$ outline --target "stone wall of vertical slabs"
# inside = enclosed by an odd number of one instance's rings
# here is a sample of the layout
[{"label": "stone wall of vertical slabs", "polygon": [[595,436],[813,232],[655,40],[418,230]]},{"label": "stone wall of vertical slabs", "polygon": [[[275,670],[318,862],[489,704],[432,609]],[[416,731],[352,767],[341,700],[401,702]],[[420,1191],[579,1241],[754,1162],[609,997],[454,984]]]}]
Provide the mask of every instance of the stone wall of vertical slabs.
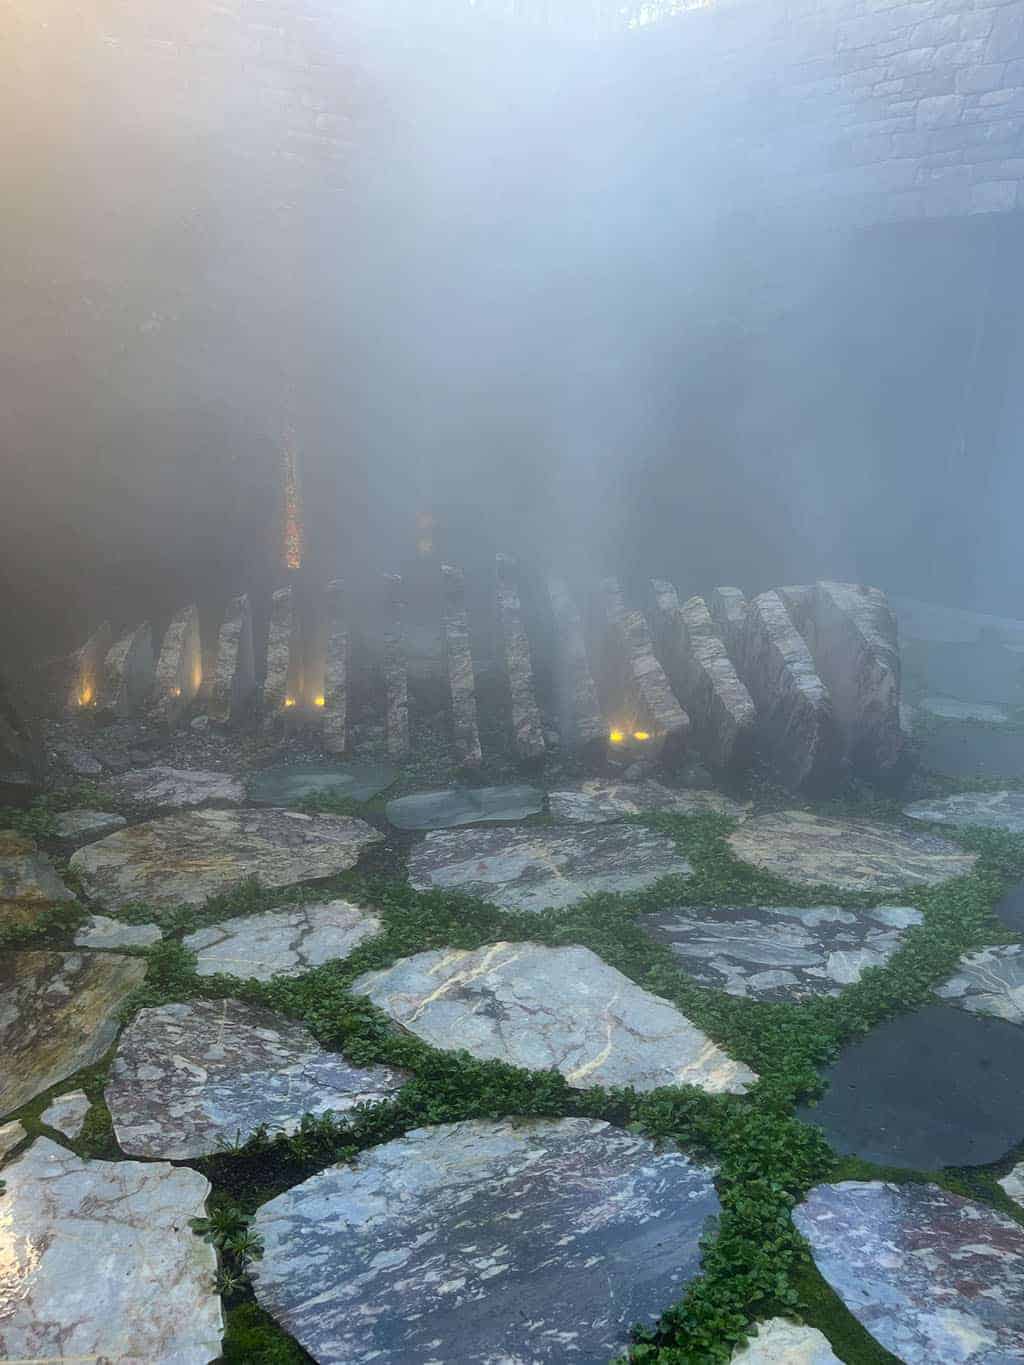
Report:
[{"label": "stone wall of vertical slabs", "polygon": [[[895,617],[881,590],[831,581],[769,590],[750,597],[730,586],[682,601],[674,584],[654,579],[636,601],[616,578],[571,587],[563,578],[528,573],[500,554],[488,586],[497,627],[493,652],[474,638],[463,575],[455,566],[436,564],[438,620],[426,624],[434,646],[434,699],[443,695],[452,764],[470,770],[497,756],[537,767],[552,751],[575,751],[600,764],[670,769],[696,753],[716,773],[741,772],[756,761],[768,762],[780,780],[792,789],[826,790],[850,772],[877,779],[900,770],[906,752],[900,721],[900,660]],[[410,680],[402,579],[388,574],[370,612],[379,616],[378,646],[353,648],[346,588],[337,580],[316,591],[286,585],[273,594],[266,637],[255,658],[251,603],[245,594],[229,601],[216,641],[208,641],[211,675],[204,678],[198,615],[190,604],[177,613],[156,650],[148,622],[136,625],[116,639],[107,622],[71,657],[64,693],[68,709],[101,708],[122,715],[144,711],[171,728],[200,712],[224,727],[307,733],[329,753],[359,753],[362,732],[373,729],[388,756],[400,761],[409,755],[422,660]],[[377,723],[353,725],[353,696]],[[493,672],[497,686],[482,686],[484,672]]]}]

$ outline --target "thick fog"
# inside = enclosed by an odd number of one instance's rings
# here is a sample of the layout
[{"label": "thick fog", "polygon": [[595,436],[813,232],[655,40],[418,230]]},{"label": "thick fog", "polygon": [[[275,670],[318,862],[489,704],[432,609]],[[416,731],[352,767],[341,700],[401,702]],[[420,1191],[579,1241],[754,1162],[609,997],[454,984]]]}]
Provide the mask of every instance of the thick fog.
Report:
[{"label": "thick fog", "polygon": [[[3,273],[2,277],[0,573],[9,628],[39,654],[71,647],[102,614],[124,621],[163,614],[196,596],[212,612],[230,593],[274,587],[280,452],[290,431],[303,460],[309,555],[322,574],[369,579],[413,555],[417,513],[430,512],[439,551],[470,566],[501,549],[578,573],[663,574],[696,591],[724,581],[752,589],[823,576],[869,580],[891,591],[1022,616],[1017,510],[1021,506],[1024,345],[1020,217],[962,218],[863,228],[812,198],[782,206],[771,193],[781,151],[758,125],[756,53],[741,88],[709,92],[687,80],[687,16],[603,36],[486,16],[473,6],[338,6],[315,30],[271,21],[254,35],[241,20],[255,6],[183,3],[163,38],[152,2],[17,0],[5,10]],[[263,67],[279,46],[290,55],[270,81]]]}]

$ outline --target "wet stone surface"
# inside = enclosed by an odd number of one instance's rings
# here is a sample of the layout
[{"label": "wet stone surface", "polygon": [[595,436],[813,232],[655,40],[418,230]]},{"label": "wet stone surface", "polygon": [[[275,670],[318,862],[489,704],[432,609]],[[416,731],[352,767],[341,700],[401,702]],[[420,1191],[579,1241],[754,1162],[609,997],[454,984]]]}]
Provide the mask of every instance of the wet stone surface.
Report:
[{"label": "wet stone surface", "polygon": [[41,1114],[41,1121],[73,1141],[79,1136],[91,1103],[83,1091],[78,1090],[59,1096]]},{"label": "wet stone surface", "polygon": [[105,949],[114,950],[128,948],[145,948],[161,940],[163,931],[155,923],[131,924],[106,916],[95,915],[75,935],[75,946],[101,950]]},{"label": "wet stone surface", "polygon": [[1002,791],[998,792],[964,793],[939,799],[918,801],[904,808],[904,813],[912,819],[928,822],[967,826],[971,825],[1003,830],[1015,834],[1024,833],[1024,792]]},{"label": "wet stone surface", "polygon": [[305,1027],[262,1008],[231,1000],[195,1001],[142,1010],[124,1032],[112,1066],[105,1094],[119,1144],[131,1155],[181,1159],[215,1152],[222,1146],[245,1141],[261,1124],[273,1131],[293,1132],[303,1114],[343,1113],[355,1105],[390,1098],[405,1080],[401,1073],[385,1067],[357,1068],[338,1054],[322,1050]]},{"label": "wet stone surface", "polygon": [[737,857],[775,875],[806,885],[830,884],[846,891],[885,893],[923,885],[933,885],[970,872],[977,858],[941,836],[928,833],[910,833],[867,821],[827,819],[804,811],[794,810],[755,817],[730,835],[728,842]]},{"label": "wet stone surface", "polygon": [[221,1303],[212,1286],[217,1257],[213,1247],[191,1233],[188,1219],[205,1216],[209,1182],[195,1171],[158,1163],[86,1161],[48,1139],[40,1138],[2,1170],[7,1192],[0,1194],[0,1227],[13,1230],[4,1245],[4,1273],[0,1281],[0,1358],[11,1361],[153,1362],[199,1365],[219,1357],[222,1328]]},{"label": "wet stone surface", "polygon": [[816,1329],[791,1322],[783,1318],[774,1318],[758,1324],[755,1334],[744,1346],[738,1348],[732,1357],[731,1365],[842,1365],[825,1336]]},{"label": "wet stone surface", "polygon": [[1001,922],[1012,932],[1024,936],[1024,882],[1022,882],[1010,890],[994,908],[994,913]]},{"label": "wet stone surface", "polygon": [[159,765],[128,771],[111,783],[111,789],[120,799],[128,799],[156,809],[178,809],[195,808],[207,805],[240,805],[245,799],[245,791],[241,782],[226,772],[180,769]]},{"label": "wet stone surface", "polygon": [[263,769],[253,775],[248,784],[249,798],[254,803],[275,806],[292,806],[309,797],[329,794],[357,801],[368,801],[392,785],[399,776],[397,768],[385,763],[353,762],[349,763],[318,764],[314,763],[282,765]]},{"label": "wet stone surface", "polygon": [[56,835],[63,843],[79,845],[104,836],[124,827],[127,823],[125,817],[107,812],[87,809],[76,809],[60,813],[55,816]]},{"label": "wet stone surface", "polygon": [[627,893],[641,890],[666,875],[689,876],[692,866],[680,855],[671,839],[638,826],[614,825],[589,830],[557,826],[522,830],[489,829],[431,833],[410,852],[408,866],[411,884],[420,891],[436,888],[462,891],[508,909],[530,911],[567,907],[591,894],[602,892]]},{"label": "wet stone surface", "polygon": [[99,1060],[116,1037],[120,1006],[145,977],[144,961],[105,953],[60,953],[24,951],[0,956],[0,1118],[80,1069]]},{"label": "wet stone surface", "polygon": [[962,721],[971,720],[1000,724],[1006,724],[1010,718],[1005,708],[982,702],[966,702],[951,698],[936,696],[926,696],[919,703],[920,709],[928,714],[937,718]]},{"label": "wet stone surface", "polygon": [[920,742],[920,761],[924,769],[955,777],[1024,778],[1024,733],[966,723],[944,725],[936,731],[922,735]]},{"label": "wet stone surface", "polygon": [[13,831],[0,831],[0,926],[32,926],[41,914],[54,905],[74,901],[74,896],[58,875],[49,859],[39,851],[34,841]]},{"label": "wet stone surface", "polygon": [[741,1092],[756,1078],[747,1066],[735,1061],[668,1002],[645,991],[587,949],[579,946],[556,948],[527,942],[494,944],[472,951],[450,949],[425,952],[399,961],[386,970],[364,974],[352,984],[353,994],[366,996],[400,1025],[439,1049],[467,1049],[474,1057],[498,1060],[535,1070],[556,1067],[574,1087],[631,1085],[642,1092],[666,1085],[696,1085],[712,1093]]},{"label": "wet stone surface", "polygon": [[202,976],[226,972],[239,977],[267,980],[276,975],[296,975],[334,959],[345,959],[361,942],[381,931],[381,920],[375,915],[341,899],[326,903],[291,906],[259,915],[240,917],[201,929],[185,937],[184,946],[197,955],[197,973]]},{"label": "wet stone surface", "polygon": [[654,939],[671,947],[682,968],[702,984],[735,995],[767,1000],[799,1000],[818,995],[838,995],[844,987],[858,980],[867,967],[884,965],[901,944],[907,929],[922,922],[922,914],[913,908],[887,907],[853,911],[832,907],[811,908],[747,907],[739,908],[680,908],[641,916],[637,923]]},{"label": "wet stone surface", "polygon": [[555,819],[575,823],[595,824],[618,820],[624,817],[653,812],[660,812],[678,815],[721,814],[742,820],[746,812],[742,806],[717,792],[700,790],[673,790],[654,780],[643,780],[635,783],[598,781],[583,782],[579,788],[552,792],[549,798],[550,813]]},{"label": "wet stone surface", "polygon": [[386,817],[395,827],[405,830],[445,829],[488,821],[517,821],[542,812],[544,804],[544,793],[537,788],[525,785],[473,788],[453,788],[448,790],[415,794],[389,802],[386,807]]},{"label": "wet stone surface", "polygon": [[[998,946],[969,954],[962,958],[954,975],[934,990],[938,996],[971,1012],[1003,1019],[1018,1024],[1024,1024],[1024,946],[1015,944]],[[1020,1040],[1024,1047],[1024,1034]]]},{"label": "wet stone surface", "polygon": [[825,1074],[830,1087],[816,1106],[801,1106],[796,1116],[821,1128],[835,1151],[881,1164],[923,1170],[991,1164],[1004,1156],[1024,1137],[1024,1088],[1021,1084],[1022,1035],[1018,1027],[1000,1020],[980,1017],[939,1004],[883,1023],[862,1039],[847,1046]]},{"label": "wet stone surface", "polygon": [[883,1346],[908,1365],[936,1365],[940,1362],[970,1362],[974,1365],[1005,1365],[1024,1358],[1024,1228],[1005,1215],[934,1185],[844,1182],[814,1188],[792,1216],[799,1231],[809,1240],[817,1268],[862,1325]]},{"label": "wet stone surface", "polygon": [[360,1154],[354,1165],[333,1166],[261,1207],[253,1227],[266,1243],[265,1257],[253,1267],[257,1300],[318,1360],[363,1365],[386,1360],[411,1365],[457,1360],[472,1365],[530,1361],[601,1365],[626,1348],[633,1322],[651,1323],[699,1272],[699,1237],[719,1207],[709,1168],[600,1121],[567,1119],[523,1124],[477,1121],[414,1130],[404,1137]]}]

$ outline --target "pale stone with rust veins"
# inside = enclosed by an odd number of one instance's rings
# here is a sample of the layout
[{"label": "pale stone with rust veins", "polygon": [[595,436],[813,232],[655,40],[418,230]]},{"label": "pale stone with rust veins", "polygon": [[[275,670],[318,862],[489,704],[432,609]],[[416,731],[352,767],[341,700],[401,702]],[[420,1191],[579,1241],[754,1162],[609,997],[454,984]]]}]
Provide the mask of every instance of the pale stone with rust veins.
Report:
[{"label": "pale stone with rust veins", "polygon": [[184,938],[183,947],[196,954],[198,975],[226,974],[266,981],[277,975],[295,976],[329,961],[345,959],[358,945],[382,930],[378,915],[339,899],[326,903],[289,906],[257,915],[234,918],[196,931]]},{"label": "pale stone with rust veins", "polygon": [[816,1329],[778,1317],[759,1323],[752,1338],[734,1352],[731,1365],[842,1365],[825,1336]]},{"label": "pale stone with rust veins", "polygon": [[202,658],[198,607],[190,604],[176,615],[165,633],[156,667],[153,698],[154,713],[158,719],[173,726],[194,700],[202,683]]},{"label": "pale stone with rust veins", "polygon": [[0,1225],[14,1230],[5,1248],[5,1273],[0,1285],[0,1356],[9,1361],[115,1362],[125,1365],[202,1365],[220,1357],[223,1324],[220,1300],[213,1287],[216,1249],[192,1232],[188,1220],[205,1216],[210,1184],[199,1172],[162,1163],[87,1161],[47,1138],[40,1138],[2,1171],[7,1192],[0,1194]]},{"label": "pale stone with rust veins", "polygon": [[195,1001],[141,1010],[122,1035],[104,1094],[120,1147],[131,1155],[182,1159],[213,1153],[223,1146],[243,1143],[262,1125],[272,1132],[295,1132],[304,1113],[343,1115],[357,1105],[390,1099],[404,1084],[405,1074],[384,1066],[355,1067],[337,1053],[324,1050],[301,1024],[259,1007],[233,1000]]},{"label": "pale stone with rust veins", "polygon": [[131,770],[111,782],[110,789],[116,796],[137,802],[141,805],[170,810],[201,807],[208,804],[239,805],[245,800],[246,792],[243,783],[227,772],[186,769],[177,769],[161,765]]},{"label": "pale stone with rust veins", "polygon": [[464,603],[463,575],[460,570],[448,565],[441,565],[444,599],[442,623],[443,648],[449,693],[454,754],[457,764],[464,767],[478,767],[482,761],[478,724],[475,682],[468,615]]},{"label": "pale stone with rust veins", "polygon": [[506,556],[499,553],[496,557],[496,600],[501,661],[510,697],[513,748],[519,757],[528,760],[541,758],[545,751],[541,718],[535,695],[531,652],[522,616],[515,562]]},{"label": "pale stone with rust veins", "polygon": [[537,1070],[557,1068],[573,1087],[630,1085],[642,1092],[669,1085],[695,1085],[710,1093],[742,1093],[758,1078],[747,1066],[734,1060],[666,1000],[647,992],[582,946],[554,948],[531,942],[501,942],[474,950],[444,949],[420,953],[383,970],[364,974],[350,987],[354,994],[366,996],[401,1026],[435,1047],[468,1050],[473,1056]]},{"label": "pale stone with rust veins", "polygon": [[147,702],[153,690],[155,674],[155,661],[151,626],[147,621],[115,643],[108,652],[105,659],[103,693],[105,704],[121,715],[129,715]]},{"label": "pale stone with rust veins", "polygon": [[27,1137],[26,1131],[20,1122],[13,1120],[0,1126],[0,1162],[4,1159],[7,1155]]},{"label": "pale stone with rust veins", "polygon": [[78,1090],[57,1096],[40,1116],[41,1122],[61,1133],[72,1141],[79,1137],[91,1104],[84,1091]]},{"label": "pale stone with rust veins", "polygon": [[76,934],[74,941],[76,947],[117,950],[127,948],[144,948],[160,941],[163,936],[161,928],[156,923],[134,924],[95,914]]},{"label": "pale stone with rust veins", "polygon": [[42,913],[56,904],[72,902],[75,898],[73,892],[64,884],[47,856],[40,852],[32,839],[12,830],[0,830],[0,925],[32,925]]},{"label": "pale stone with rust veins", "polygon": [[554,662],[554,685],[561,741],[569,747],[581,747],[606,738],[606,727],[601,713],[596,686],[592,675],[581,617],[567,585],[562,579],[553,577],[546,583],[552,618],[552,647]]},{"label": "pale stone with rust veins", "polygon": [[583,782],[578,788],[551,792],[549,796],[549,811],[555,819],[578,823],[595,824],[615,821],[630,816],[656,812],[679,815],[720,814],[740,820],[746,818],[747,808],[714,791],[698,789],[671,789],[652,779],[644,779],[634,782],[616,782],[597,779]]},{"label": "pale stone with rust veins", "polygon": [[266,887],[280,887],[329,877],[353,867],[364,848],[384,837],[361,819],[332,815],[305,815],[294,811],[244,808],[189,811],[134,825],[75,852],[70,862],[91,896],[115,911],[134,901],[144,901],[158,908],[203,904],[210,896],[231,890],[252,875]]},{"label": "pale stone with rust veins", "polygon": [[217,652],[208,706],[208,712],[211,719],[222,724],[236,724],[246,716],[252,704],[256,689],[252,611],[248,594],[242,594],[230,600],[218,635]]}]

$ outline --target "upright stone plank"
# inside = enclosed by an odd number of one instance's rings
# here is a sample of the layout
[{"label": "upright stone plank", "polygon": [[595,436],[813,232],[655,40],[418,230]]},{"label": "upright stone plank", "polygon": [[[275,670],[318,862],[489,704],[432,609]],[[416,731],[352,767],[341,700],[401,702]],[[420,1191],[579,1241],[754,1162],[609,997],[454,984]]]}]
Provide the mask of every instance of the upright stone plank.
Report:
[{"label": "upright stone plank", "polygon": [[513,748],[521,759],[532,760],[542,757],[545,751],[542,722],[535,695],[530,647],[523,622],[515,561],[499,553],[496,557],[496,602],[500,661],[507,680],[511,706]]},{"label": "upright stone plank", "polygon": [[97,704],[102,686],[103,666],[112,641],[112,629],[109,622],[103,622],[82,647],[71,656],[67,698],[67,709],[74,711]]},{"label": "upright stone plank", "polygon": [[270,722],[285,711],[297,706],[302,690],[303,657],[301,623],[291,586],[273,592],[262,698],[265,717]]},{"label": "upright stone plank", "polygon": [[105,703],[119,715],[130,715],[144,705],[152,694],[155,677],[155,664],[151,626],[148,622],[142,624],[114,644],[108,652],[104,664],[103,698]]},{"label": "upright stone plank", "polygon": [[174,725],[194,700],[202,683],[202,660],[198,609],[194,604],[186,607],[175,616],[165,634],[156,668],[154,695],[154,711],[156,718],[169,725]]},{"label": "upright stone plank", "polygon": [[410,748],[408,678],[403,619],[403,586],[401,575],[391,574],[385,576],[388,620],[384,641],[384,655],[383,666],[386,696],[385,743],[389,757],[401,760],[408,756]]},{"label": "upright stone plank", "polygon": [[745,768],[752,754],[756,711],[749,692],[740,679],[715,626],[704,599],[694,596],[681,606],[674,585],[664,580],[651,580],[651,614],[659,657],[678,697],[693,721],[696,742],[710,766],[723,770]]},{"label": "upright stone plank", "polygon": [[797,629],[781,596],[775,590],[757,596],[749,605],[736,662],[738,670],[758,709],[759,734],[783,782],[794,788],[818,787],[833,778],[838,770],[842,749],[830,693],[818,674],[807,645]]},{"label": "upright stone plank", "polygon": [[444,595],[443,625],[443,643],[451,706],[453,747],[457,763],[465,767],[478,767],[482,760],[478,724],[474,673],[470,641],[469,621],[464,601],[463,573],[453,566],[441,565]]},{"label": "upright stone plank", "polygon": [[617,701],[628,713],[620,719],[613,716],[613,720],[630,728],[636,738],[647,735],[652,754],[660,752],[667,746],[680,747],[685,743],[690,725],[689,717],[674,696],[666,673],[656,657],[650,631],[643,613],[627,606],[618,579],[608,578],[601,583],[597,596],[595,629],[601,640],[601,669],[604,674],[605,708],[610,713]]},{"label": "upright stone plank", "polygon": [[578,748],[604,740],[607,732],[601,713],[596,686],[591,671],[580,614],[564,580],[553,577],[548,579],[547,590],[553,620],[554,684],[560,734],[564,746]]},{"label": "upright stone plank", "polygon": [[248,594],[243,594],[232,599],[227,608],[219,633],[213,681],[209,702],[210,719],[225,724],[237,724],[248,713],[256,689],[252,613]]},{"label": "upright stone plank", "polygon": [[734,664],[738,666],[744,635],[748,604],[743,592],[739,588],[723,586],[713,589],[706,602],[713,622]]},{"label": "upright stone plank", "polygon": [[323,691],[314,697],[314,705],[318,706],[322,696],[323,726],[323,743],[326,750],[332,753],[344,753],[348,745],[348,686],[350,655],[350,645],[345,606],[344,586],[341,580],[331,580],[324,590],[324,616],[326,631],[326,650]]}]

